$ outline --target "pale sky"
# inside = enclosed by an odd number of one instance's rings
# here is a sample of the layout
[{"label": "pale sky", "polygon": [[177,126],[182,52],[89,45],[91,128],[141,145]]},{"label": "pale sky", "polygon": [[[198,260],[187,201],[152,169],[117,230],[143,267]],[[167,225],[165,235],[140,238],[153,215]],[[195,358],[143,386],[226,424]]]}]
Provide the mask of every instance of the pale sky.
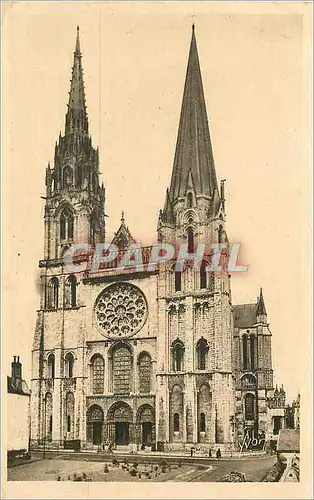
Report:
[{"label": "pale sky", "polygon": [[80,25],[86,95],[91,135],[95,146],[99,145],[101,177],[106,187],[106,203],[108,239],[119,226],[121,211],[125,212],[126,221],[134,237],[147,244],[155,242],[158,211],[163,207],[166,188],[170,182],[191,33],[191,26],[194,21],[218,180],[226,179],[227,230],[230,242],[241,243],[243,260],[249,267],[248,272],[232,278],[233,304],[254,302],[262,285],[273,339],[273,362],[276,382],[285,386],[290,401],[303,389],[300,380],[310,370],[311,334],[310,245],[311,221],[310,190],[308,68],[305,63],[304,33],[305,25],[295,11],[308,12],[306,5],[269,5],[199,4],[125,4],[41,3],[5,5],[3,43],[3,293],[4,371],[9,374],[12,355],[21,355],[26,382],[30,383],[31,348],[39,300],[38,291],[38,262],[43,256],[43,214],[45,187],[45,171],[48,161],[53,162],[54,144],[64,126],[76,33],[76,25]]}]

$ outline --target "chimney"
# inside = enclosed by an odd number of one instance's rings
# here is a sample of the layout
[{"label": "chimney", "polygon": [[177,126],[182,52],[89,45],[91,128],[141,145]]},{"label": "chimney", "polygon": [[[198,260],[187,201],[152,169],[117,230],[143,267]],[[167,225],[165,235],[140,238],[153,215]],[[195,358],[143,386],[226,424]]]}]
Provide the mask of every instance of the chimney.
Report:
[{"label": "chimney", "polygon": [[11,381],[12,385],[16,390],[21,391],[22,391],[22,363],[21,365],[19,356],[15,356],[13,357],[13,361],[11,364]]}]

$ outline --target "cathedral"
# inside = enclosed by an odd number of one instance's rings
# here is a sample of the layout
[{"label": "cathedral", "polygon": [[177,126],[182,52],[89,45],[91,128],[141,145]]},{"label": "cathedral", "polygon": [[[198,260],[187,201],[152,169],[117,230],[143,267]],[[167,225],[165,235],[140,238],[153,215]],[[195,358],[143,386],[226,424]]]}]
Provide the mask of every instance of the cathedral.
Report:
[{"label": "cathedral", "polygon": [[[69,273],[65,263],[65,254],[74,244],[87,243],[92,248],[106,241],[105,190],[99,180],[100,170],[99,150],[92,143],[86,106],[79,33],[78,27],[64,134],[60,134],[55,147],[53,164],[47,166],[44,223],[44,258],[39,262],[41,285],[32,353],[31,445],[58,448],[98,449],[107,445],[134,450],[144,446],[159,451],[168,451],[196,446],[200,449],[233,449],[248,433],[255,438],[268,432],[268,402],[274,395],[270,330],[262,290],[251,304],[232,305],[230,274],[225,265],[220,272],[209,272],[213,251],[206,251],[198,269],[186,263],[179,271],[172,260],[159,263],[154,270],[147,265],[148,247],[141,248],[143,265],[132,268],[119,266],[119,258],[131,244],[136,243],[136,235],[130,231],[122,214],[121,223],[112,242],[119,250],[117,258],[96,270],[87,265],[85,270]],[[220,244],[228,250],[229,244],[226,228],[224,182],[218,182],[213,155],[194,26],[193,26],[171,179],[158,219],[156,241],[187,246],[190,253],[202,242],[207,249]]]}]

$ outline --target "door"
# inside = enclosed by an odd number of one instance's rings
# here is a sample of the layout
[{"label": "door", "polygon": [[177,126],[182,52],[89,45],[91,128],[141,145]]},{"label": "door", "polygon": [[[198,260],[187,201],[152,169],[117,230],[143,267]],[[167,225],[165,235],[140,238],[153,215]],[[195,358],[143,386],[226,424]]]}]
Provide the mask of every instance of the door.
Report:
[{"label": "door", "polygon": [[117,422],[115,425],[115,443],[118,445],[128,445],[129,443],[129,423],[125,422]]},{"label": "door", "polygon": [[150,422],[145,422],[143,423],[142,424],[142,440],[143,444],[147,445],[151,445],[152,441],[152,423]]},{"label": "door", "polygon": [[102,430],[102,423],[100,422],[94,422],[93,425],[93,444],[95,445],[99,445],[101,444]]}]

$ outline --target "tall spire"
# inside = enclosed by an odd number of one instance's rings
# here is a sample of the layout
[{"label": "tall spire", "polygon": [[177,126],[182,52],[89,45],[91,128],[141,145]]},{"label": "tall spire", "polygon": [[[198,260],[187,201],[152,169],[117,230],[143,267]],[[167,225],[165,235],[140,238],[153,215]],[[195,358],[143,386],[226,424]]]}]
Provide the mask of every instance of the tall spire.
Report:
[{"label": "tall spire", "polygon": [[195,187],[196,195],[203,195],[211,197],[216,189],[218,190],[215,168],[210,136],[200,67],[195,34],[195,27],[193,23],[192,30],[192,35],[183,98],[179,127],[172,176],[170,190],[170,195],[171,201],[177,200],[177,198],[185,196],[189,176],[192,176],[193,182]]},{"label": "tall spire", "polygon": [[82,134],[88,134],[88,122],[85,99],[85,94],[83,77],[82,58],[80,47],[79,26],[77,26],[77,34],[74,55],[74,60],[72,70],[71,87],[70,87],[68,108],[66,118],[65,133],[68,134],[74,132],[78,132]]}]

